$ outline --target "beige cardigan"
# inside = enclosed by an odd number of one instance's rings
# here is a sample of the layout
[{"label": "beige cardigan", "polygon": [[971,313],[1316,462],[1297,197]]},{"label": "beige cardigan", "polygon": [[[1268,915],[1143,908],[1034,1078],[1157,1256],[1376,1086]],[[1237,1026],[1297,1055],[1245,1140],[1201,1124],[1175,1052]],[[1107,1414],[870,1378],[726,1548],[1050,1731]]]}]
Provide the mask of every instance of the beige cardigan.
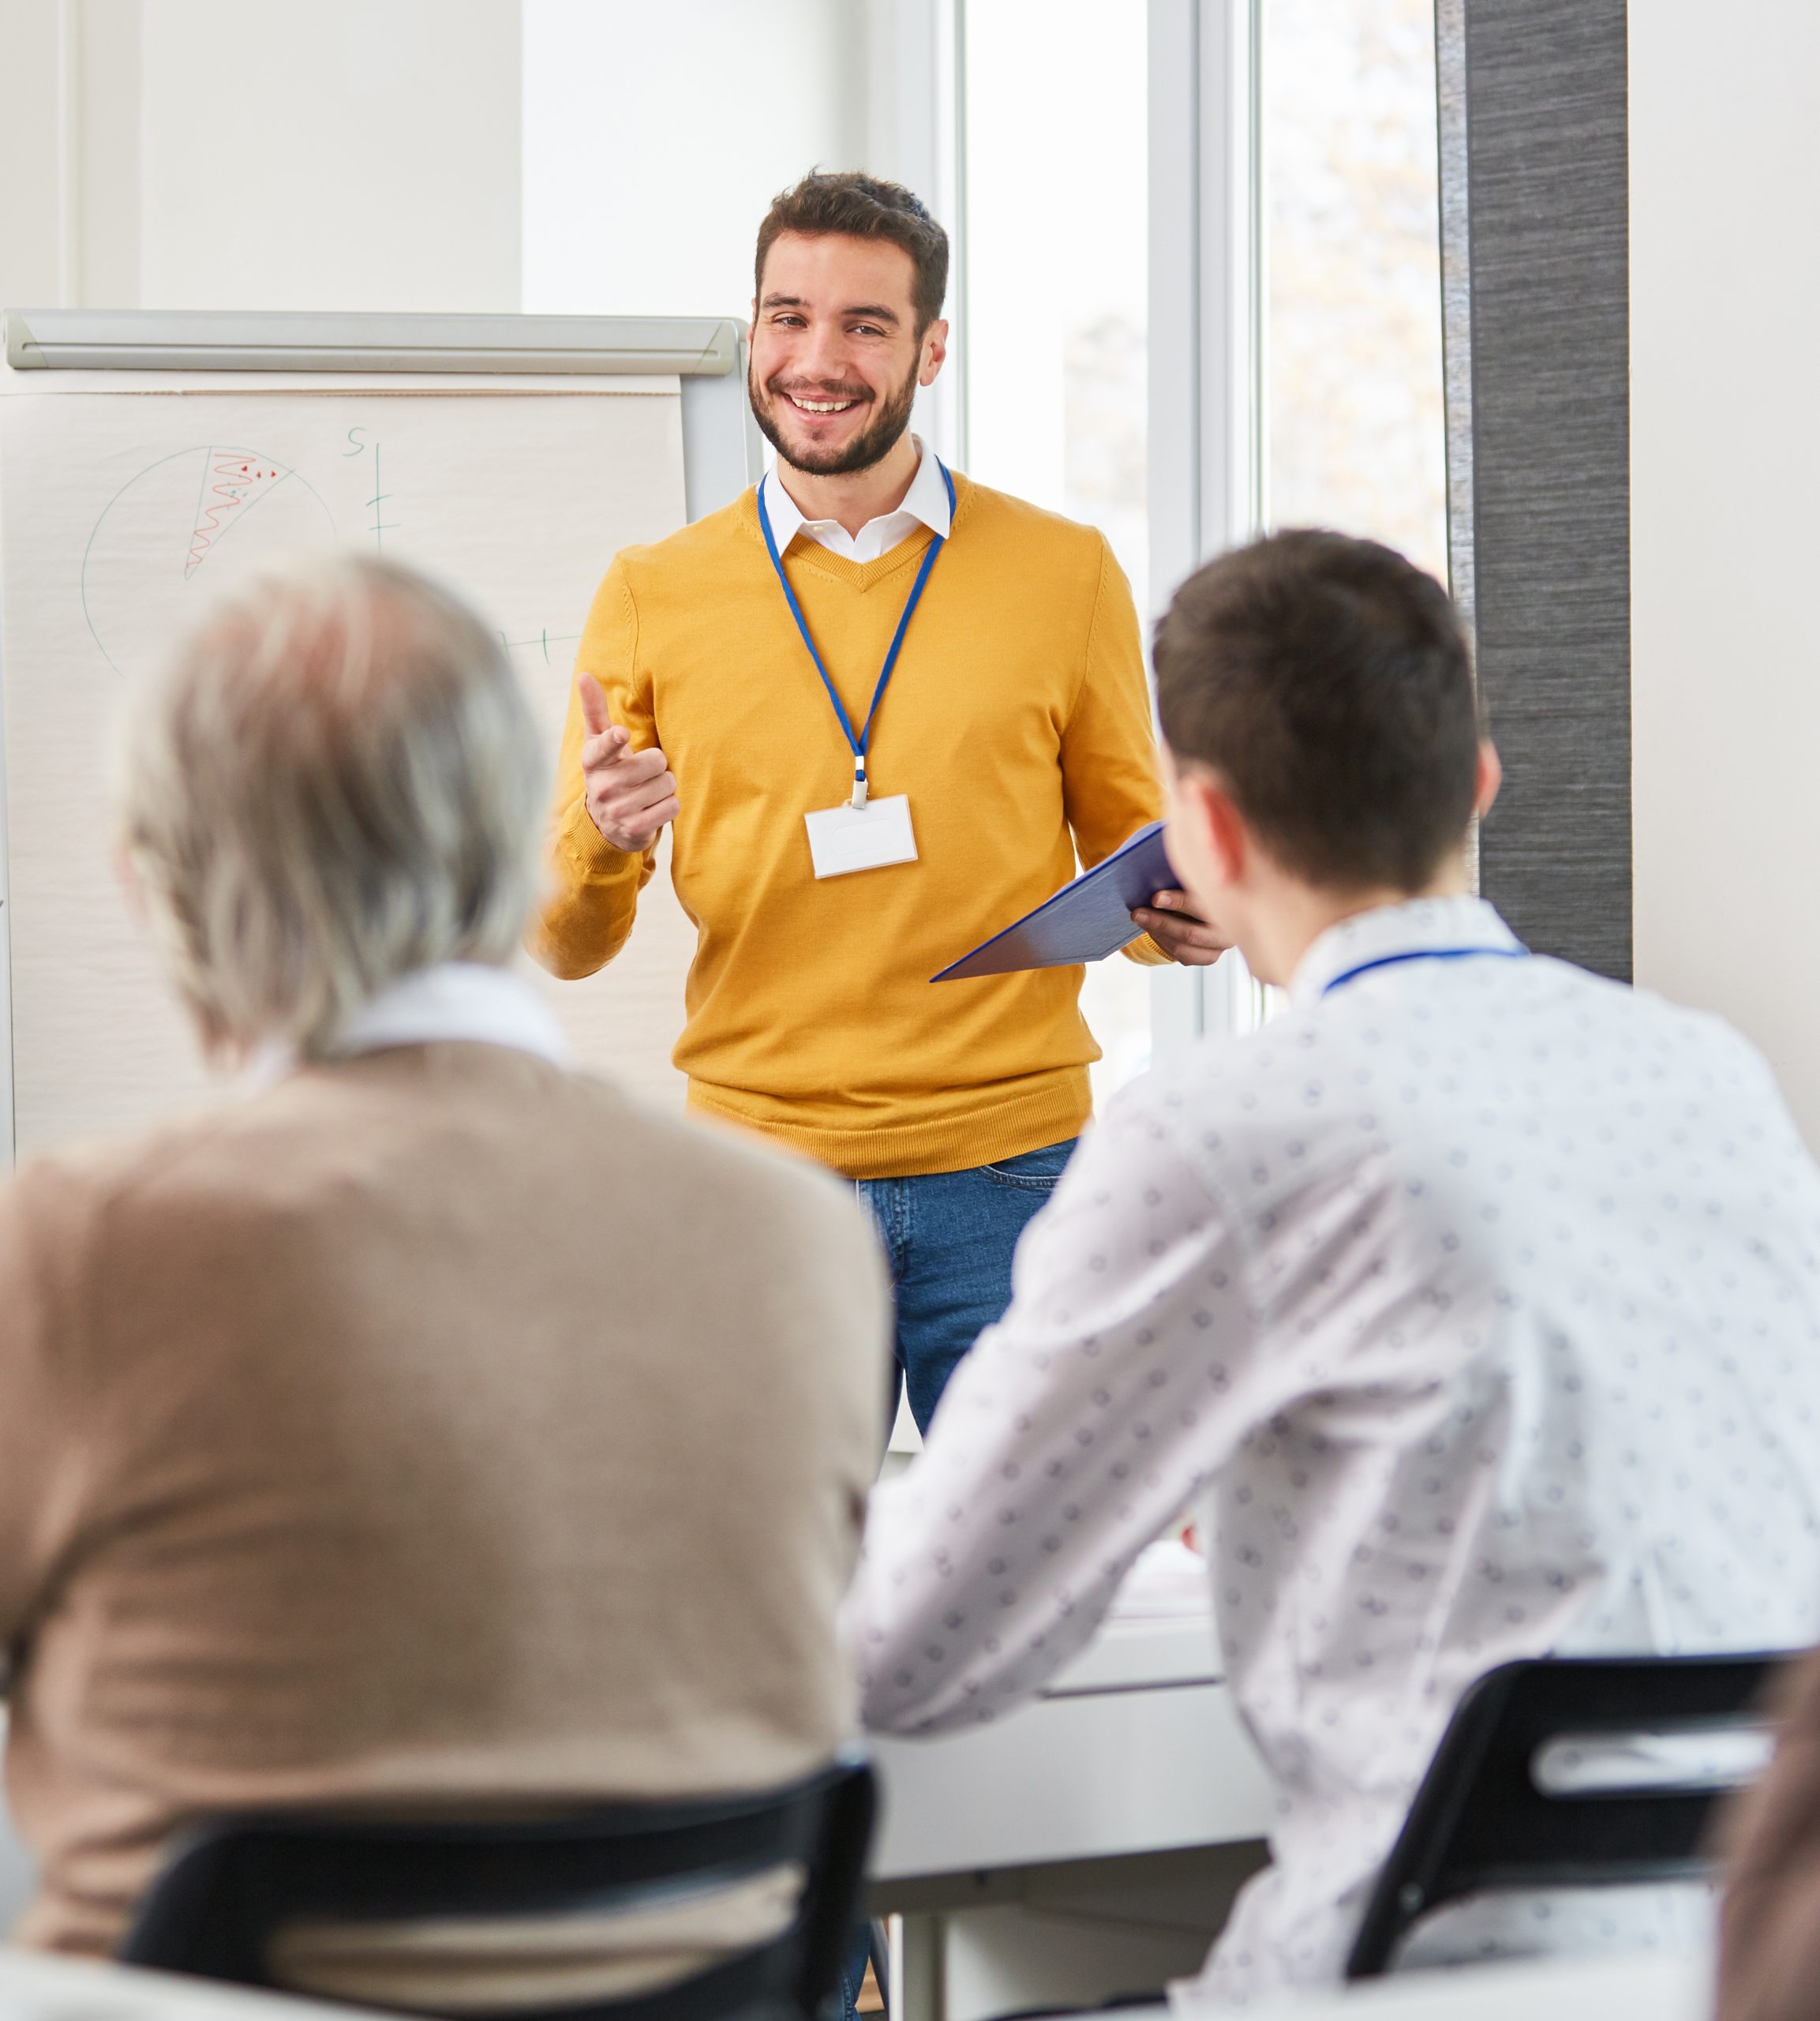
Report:
[{"label": "beige cardigan", "polygon": [[854,1705],[833,1637],[880,1437],[888,1299],[881,1261],[849,1189],[813,1168],[637,1108],[606,1085],[501,1047],[451,1043],[403,1048],[297,1074],[262,1093],[133,1145],[36,1164],[0,1198],[0,1628],[13,1650],[6,1785],[15,1820],[42,1864],[42,1891],[20,1934],[69,1951],[110,1951],[173,1830],[195,1814],[247,1805],[496,1808],[763,1787],[809,1770],[850,1731]]}]

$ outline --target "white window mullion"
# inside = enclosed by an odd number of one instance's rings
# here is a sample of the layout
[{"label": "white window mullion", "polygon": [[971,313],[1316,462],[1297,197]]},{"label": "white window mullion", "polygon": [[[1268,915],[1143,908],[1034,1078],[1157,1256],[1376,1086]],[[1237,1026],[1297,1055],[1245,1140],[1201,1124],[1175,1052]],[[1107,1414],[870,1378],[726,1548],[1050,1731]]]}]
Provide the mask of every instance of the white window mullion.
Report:
[{"label": "white window mullion", "polygon": [[[948,229],[952,254],[946,313],[958,335],[964,329],[966,261],[964,143],[965,94],[963,0],[866,0],[868,53],[867,168],[916,191]],[[964,343],[956,343],[936,384],[917,395],[913,426],[946,461],[967,468]]]},{"label": "white window mullion", "polygon": [[[1200,561],[1250,536],[1260,525],[1260,182],[1256,137],[1258,0],[1149,0],[1150,172],[1149,518],[1152,615],[1161,615],[1175,586]],[[1163,1059],[1207,1032],[1247,1030],[1256,1022],[1256,989],[1235,954],[1211,970],[1160,969],[1152,977],[1154,1055]]]}]

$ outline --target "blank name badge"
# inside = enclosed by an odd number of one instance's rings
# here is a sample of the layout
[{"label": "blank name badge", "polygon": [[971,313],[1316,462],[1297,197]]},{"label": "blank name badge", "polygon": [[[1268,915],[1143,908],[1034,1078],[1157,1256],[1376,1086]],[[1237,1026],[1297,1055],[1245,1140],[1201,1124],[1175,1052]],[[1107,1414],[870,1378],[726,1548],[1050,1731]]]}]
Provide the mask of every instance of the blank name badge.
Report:
[{"label": "blank name badge", "polygon": [[906,794],[872,799],[861,808],[845,804],[805,816],[815,877],[821,879],[917,860],[917,852]]}]

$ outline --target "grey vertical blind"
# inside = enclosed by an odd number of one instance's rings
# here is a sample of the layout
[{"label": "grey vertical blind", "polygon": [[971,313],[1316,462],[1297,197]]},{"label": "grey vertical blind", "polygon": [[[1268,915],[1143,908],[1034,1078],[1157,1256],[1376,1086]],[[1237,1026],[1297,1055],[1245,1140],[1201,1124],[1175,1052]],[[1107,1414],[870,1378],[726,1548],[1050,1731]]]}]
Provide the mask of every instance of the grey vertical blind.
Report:
[{"label": "grey vertical blind", "polygon": [[1478,838],[1481,888],[1530,945],[1623,980],[1631,977],[1627,352],[1627,47],[1625,0],[1436,0],[1451,566],[1455,593],[1474,630],[1479,677],[1506,773],[1504,792]]}]

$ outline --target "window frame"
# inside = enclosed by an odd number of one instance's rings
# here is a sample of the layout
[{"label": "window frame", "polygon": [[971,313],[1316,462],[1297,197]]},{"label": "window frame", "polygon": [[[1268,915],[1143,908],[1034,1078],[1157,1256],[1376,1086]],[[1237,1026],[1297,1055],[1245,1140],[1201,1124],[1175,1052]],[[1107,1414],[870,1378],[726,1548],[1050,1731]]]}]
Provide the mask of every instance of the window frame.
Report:
[{"label": "window frame", "polygon": [[[1149,523],[1153,617],[1160,616],[1173,587],[1204,560],[1254,535],[1262,525],[1262,273],[1259,0],[1149,0]],[[1152,981],[1152,1057],[1166,1060],[1209,1033],[1241,1033],[1260,1022],[1257,988],[1236,952],[1209,969],[1161,969]]]},{"label": "window frame", "polygon": [[[1167,606],[1169,591],[1203,561],[1254,534],[1262,524],[1260,173],[1258,141],[1260,0],[1146,0],[1148,148],[1148,538],[1152,609],[1142,615],[1148,627]],[[880,166],[928,195],[949,226],[953,248],[949,313],[956,333],[946,370],[919,399],[916,424],[942,455],[964,467],[967,461],[968,239],[965,148],[967,0],[871,0],[874,53],[873,133],[891,137]],[[1248,1030],[1258,1022],[1256,987],[1236,954],[1208,970],[1161,968],[1151,977],[1152,1058],[1166,1059],[1208,1032]]]}]

